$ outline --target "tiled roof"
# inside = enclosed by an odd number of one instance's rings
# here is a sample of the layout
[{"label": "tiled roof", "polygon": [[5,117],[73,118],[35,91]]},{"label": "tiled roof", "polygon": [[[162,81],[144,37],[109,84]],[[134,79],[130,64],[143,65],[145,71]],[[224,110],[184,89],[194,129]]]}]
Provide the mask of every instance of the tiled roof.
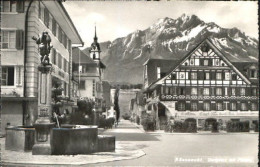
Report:
[{"label": "tiled roof", "polygon": [[73,48],[72,51],[72,55],[73,61],[74,63],[78,63],[81,62],[79,63],[90,64],[96,64],[94,60],[92,59],[86,54],[78,48]]}]

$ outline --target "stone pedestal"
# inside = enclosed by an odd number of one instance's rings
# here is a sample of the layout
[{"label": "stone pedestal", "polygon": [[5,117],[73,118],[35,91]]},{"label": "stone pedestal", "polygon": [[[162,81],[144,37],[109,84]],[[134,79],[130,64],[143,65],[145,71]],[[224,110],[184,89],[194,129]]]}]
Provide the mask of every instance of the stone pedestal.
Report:
[{"label": "stone pedestal", "polygon": [[52,83],[51,72],[52,66],[50,65],[40,65],[38,68],[39,72],[38,93],[38,117],[34,125],[36,133],[35,136],[35,144],[32,149],[32,154],[35,155],[50,155],[52,152],[50,141],[52,128],[53,128],[55,123],[52,123],[51,120],[52,111],[51,108],[51,93]]}]

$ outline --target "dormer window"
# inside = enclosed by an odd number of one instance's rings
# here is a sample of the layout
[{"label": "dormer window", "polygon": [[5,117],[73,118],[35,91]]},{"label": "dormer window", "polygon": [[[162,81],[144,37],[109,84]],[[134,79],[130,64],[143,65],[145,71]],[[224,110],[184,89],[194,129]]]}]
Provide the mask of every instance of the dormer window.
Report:
[{"label": "dormer window", "polygon": [[250,72],[250,78],[257,78],[257,73],[255,69],[251,69]]}]

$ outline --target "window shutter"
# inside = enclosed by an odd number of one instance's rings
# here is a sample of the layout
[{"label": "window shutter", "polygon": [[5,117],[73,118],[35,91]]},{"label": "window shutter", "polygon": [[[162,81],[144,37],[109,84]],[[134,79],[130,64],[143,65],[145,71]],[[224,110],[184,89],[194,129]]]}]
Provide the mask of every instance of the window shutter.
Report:
[{"label": "window shutter", "polygon": [[203,66],[204,65],[203,61],[205,60],[201,58],[200,59],[200,66]]},{"label": "window shutter", "polygon": [[240,96],[240,88],[237,87],[236,90],[236,96]]},{"label": "window shutter", "polygon": [[211,103],[211,107],[210,105],[211,109],[212,110],[216,110],[216,103]]},{"label": "window shutter", "polygon": [[71,51],[71,40],[68,40],[68,50]]},{"label": "window shutter", "polygon": [[187,103],[184,105],[186,105],[185,109],[187,110],[191,110],[191,103]]},{"label": "window shutter", "polygon": [[198,103],[198,110],[203,111],[203,103]]},{"label": "window shutter", "polygon": [[41,2],[39,0],[38,5],[38,18],[41,18],[41,9],[42,11],[41,7],[41,3],[40,5]]},{"label": "window shutter", "polygon": [[203,80],[203,78],[204,76],[202,71],[198,71],[198,80]]},{"label": "window shutter", "polygon": [[211,66],[212,66],[212,59],[208,59],[208,65]]},{"label": "window shutter", "polygon": [[178,110],[178,100],[175,104],[175,110],[179,111]]},{"label": "window shutter", "polygon": [[230,111],[230,102],[228,102],[226,108],[226,110]]},{"label": "window shutter", "polygon": [[212,79],[210,80],[215,80],[216,78],[216,73],[215,72],[211,72],[210,78]]},{"label": "window shutter", "polygon": [[241,103],[237,103],[237,110],[241,110]]},{"label": "window shutter", "polygon": [[191,95],[191,88],[190,87],[186,87],[186,95]]},{"label": "window shutter", "polygon": [[23,40],[24,36],[23,38],[24,34],[23,36],[23,30],[16,30],[16,49],[20,50],[23,49]]},{"label": "window shutter", "polygon": [[251,96],[251,94],[252,88],[246,88],[246,96]]},{"label": "window shutter", "polygon": [[52,20],[52,32],[56,37],[56,22],[54,18]]},{"label": "window shutter", "polygon": [[49,26],[49,13],[47,8],[44,8],[44,23],[48,28]]},{"label": "window shutter", "polygon": [[24,11],[24,0],[20,0],[16,1],[17,5],[16,10],[18,13],[23,13]]}]

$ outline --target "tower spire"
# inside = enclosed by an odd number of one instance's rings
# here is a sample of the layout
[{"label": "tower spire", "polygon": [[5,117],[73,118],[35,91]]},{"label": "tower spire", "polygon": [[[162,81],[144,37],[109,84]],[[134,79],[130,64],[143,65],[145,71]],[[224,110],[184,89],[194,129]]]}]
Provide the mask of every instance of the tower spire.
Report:
[{"label": "tower spire", "polygon": [[98,37],[97,39],[96,30],[96,22],[95,24],[95,32],[94,41],[97,41]]}]

